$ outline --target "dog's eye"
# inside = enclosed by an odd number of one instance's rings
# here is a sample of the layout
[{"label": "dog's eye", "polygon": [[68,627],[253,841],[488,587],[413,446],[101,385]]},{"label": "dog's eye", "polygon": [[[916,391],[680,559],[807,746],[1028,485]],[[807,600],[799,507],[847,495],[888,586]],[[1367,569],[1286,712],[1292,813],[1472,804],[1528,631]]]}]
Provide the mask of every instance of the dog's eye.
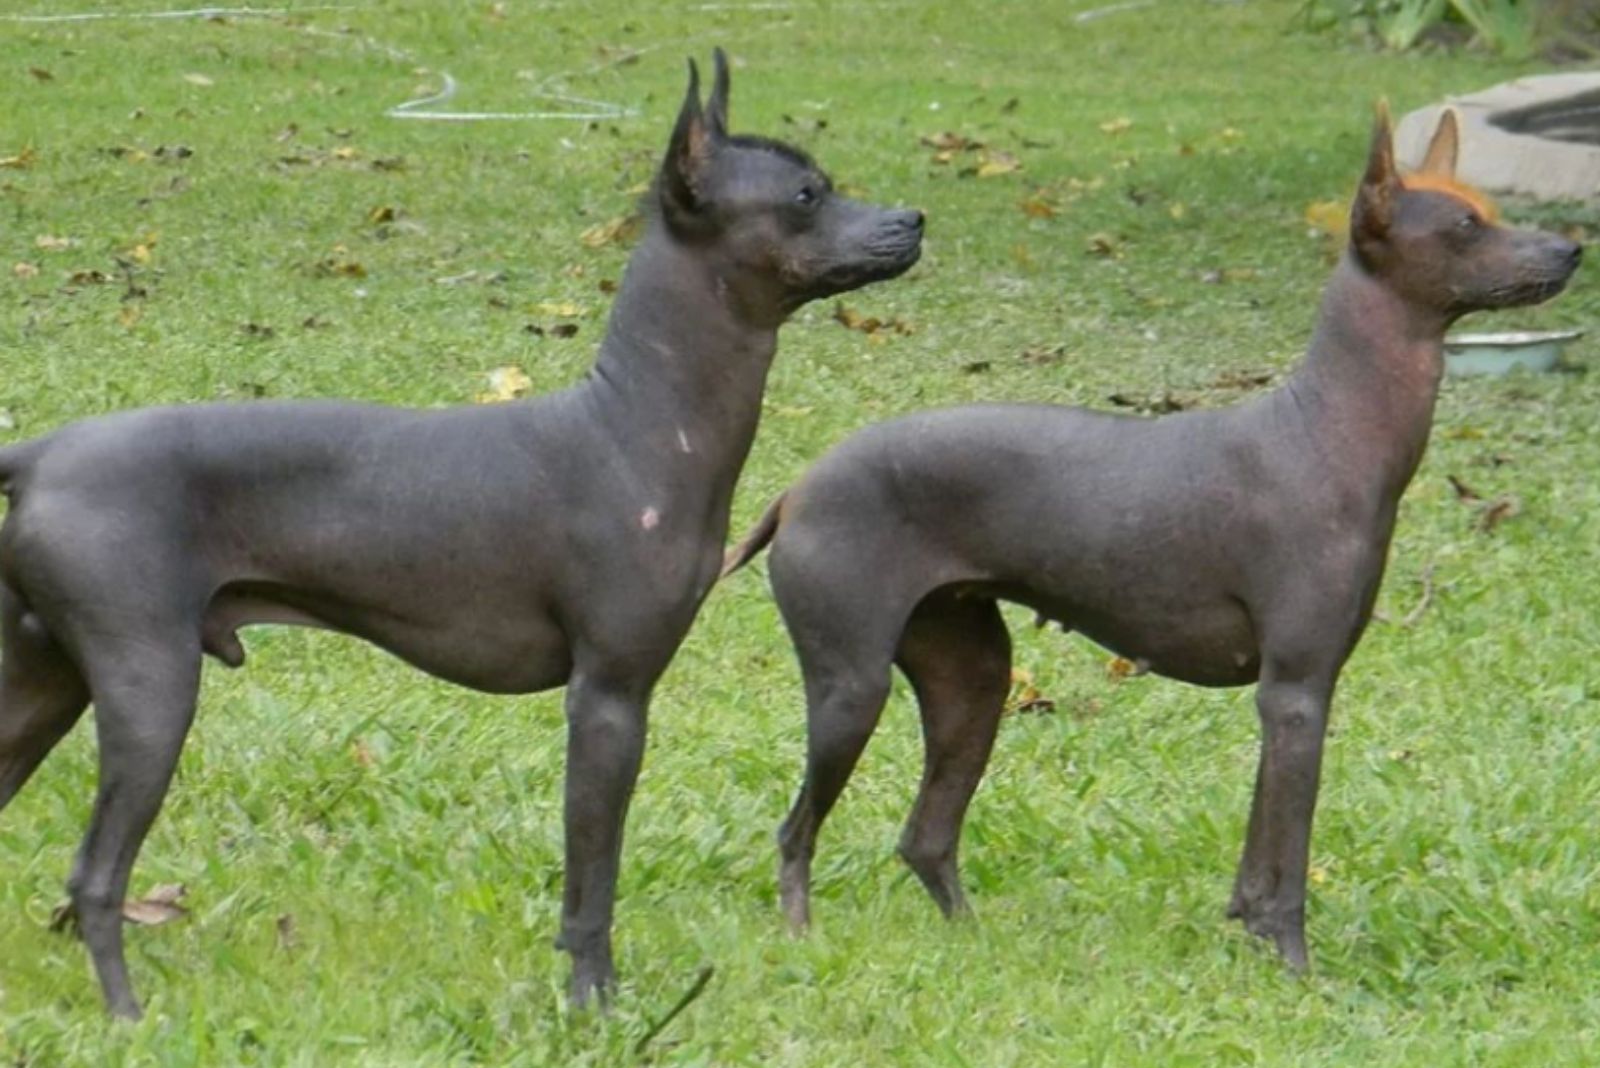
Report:
[{"label": "dog's eye", "polygon": [[802,187],[794,196],[794,201],[798,204],[804,207],[812,207],[817,201],[817,196],[815,191],[811,186],[807,185]]},{"label": "dog's eye", "polygon": [[1460,218],[1455,226],[1459,231],[1466,232],[1471,232],[1477,230],[1481,224],[1480,221],[1476,215],[1469,214]]}]

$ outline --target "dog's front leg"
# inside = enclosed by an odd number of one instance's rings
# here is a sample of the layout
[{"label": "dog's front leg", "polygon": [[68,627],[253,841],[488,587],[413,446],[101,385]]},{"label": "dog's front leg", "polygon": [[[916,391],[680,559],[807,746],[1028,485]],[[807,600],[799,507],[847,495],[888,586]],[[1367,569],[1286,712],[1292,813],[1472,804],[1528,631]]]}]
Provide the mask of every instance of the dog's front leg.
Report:
[{"label": "dog's front leg", "polygon": [[645,738],[648,700],[654,679],[625,678],[579,669],[569,684],[566,699],[568,734],[565,798],[566,871],[561,935],[556,945],[571,954],[573,965],[571,996],[575,1006],[583,1007],[597,994],[603,1004],[615,982],[610,935],[624,821],[640,765]]},{"label": "dog's front leg", "polygon": [[1286,681],[1273,675],[1270,664],[1256,691],[1262,729],[1262,746],[1245,845],[1228,914],[1243,921],[1252,934],[1272,939],[1285,961],[1297,971],[1308,966],[1304,927],[1310,833],[1319,783],[1322,752],[1333,686],[1331,682]]}]

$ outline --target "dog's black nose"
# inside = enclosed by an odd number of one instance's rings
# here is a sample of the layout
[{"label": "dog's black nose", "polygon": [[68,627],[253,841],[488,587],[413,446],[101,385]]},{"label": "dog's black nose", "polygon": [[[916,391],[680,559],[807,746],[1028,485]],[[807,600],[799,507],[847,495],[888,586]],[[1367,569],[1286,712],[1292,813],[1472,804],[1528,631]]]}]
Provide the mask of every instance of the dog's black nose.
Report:
[{"label": "dog's black nose", "polygon": [[912,229],[919,231],[924,230],[925,220],[925,216],[923,212],[919,210],[913,209],[901,213],[901,220],[902,224]]},{"label": "dog's black nose", "polygon": [[1572,242],[1568,257],[1569,261],[1574,269],[1578,265],[1582,258],[1583,252],[1583,247],[1580,243]]}]

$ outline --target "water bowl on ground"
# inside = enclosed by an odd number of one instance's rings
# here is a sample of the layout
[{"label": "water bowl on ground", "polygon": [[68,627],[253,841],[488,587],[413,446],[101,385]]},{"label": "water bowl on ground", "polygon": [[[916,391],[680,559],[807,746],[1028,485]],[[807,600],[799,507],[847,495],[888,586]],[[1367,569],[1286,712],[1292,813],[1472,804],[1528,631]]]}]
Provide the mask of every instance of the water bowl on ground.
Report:
[{"label": "water bowl on ground", "polygon": [[1556,331],[1530,331],[1460,334],[1447,337],[1445,343],[1445,363],[1447,372],[1452,375],[1503,375],[1515,370],[1534,372],[1549,372],[1557,366],[1562,348],[1583,335],[1581,330]]}]

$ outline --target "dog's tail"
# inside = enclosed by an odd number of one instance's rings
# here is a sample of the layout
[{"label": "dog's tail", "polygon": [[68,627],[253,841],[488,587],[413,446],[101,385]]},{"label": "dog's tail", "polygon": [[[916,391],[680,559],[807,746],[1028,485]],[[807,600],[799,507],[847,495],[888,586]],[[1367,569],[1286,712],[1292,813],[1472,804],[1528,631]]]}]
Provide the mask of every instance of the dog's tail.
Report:
[{"label": "dog's tail", "polygon": [[724,578],[745,565],[769,545],[780,524],[780,514],[787,493],[778,496],[770,503],[754,527],[747,532],[743,539],[727,551],[719,578]]}]

